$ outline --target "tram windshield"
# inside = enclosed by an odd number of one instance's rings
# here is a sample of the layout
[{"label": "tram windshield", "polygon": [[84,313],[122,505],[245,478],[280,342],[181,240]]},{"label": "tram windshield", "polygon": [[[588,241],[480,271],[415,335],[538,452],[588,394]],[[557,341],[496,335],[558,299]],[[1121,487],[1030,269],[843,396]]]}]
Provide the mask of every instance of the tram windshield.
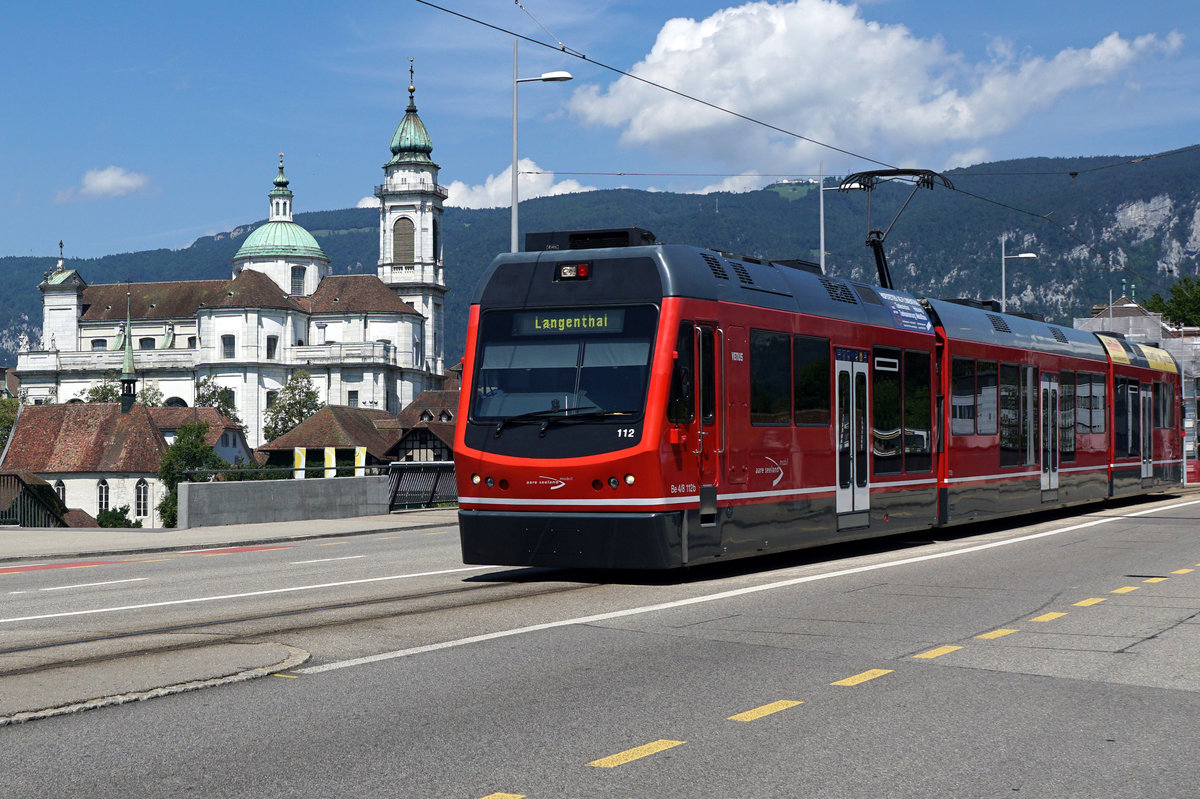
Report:
[{"label": "tram windshield", "polygon": [[485,312],[481,318],[471,409],[472,421],[502,422],[521,417],[530,418],[628,416],[643,412],[658,312],[654,306],[628,306],[529,310],[497,310]]}]

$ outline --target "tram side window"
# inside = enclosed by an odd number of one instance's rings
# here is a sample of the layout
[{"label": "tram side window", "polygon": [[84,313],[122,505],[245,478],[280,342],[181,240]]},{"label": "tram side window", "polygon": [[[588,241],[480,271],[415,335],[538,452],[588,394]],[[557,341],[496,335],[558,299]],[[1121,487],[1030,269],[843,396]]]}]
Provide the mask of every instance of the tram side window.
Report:
[{"label": "tram side window", "polygon": [[976,406],[975,410],[976,432],[980,435],[995,435],[997,431],[997,362],[985,361],[979,361],[977,365],[976,378]]},{"label": "tram side window", "polygon": [[672,375],[667,407],[667,418],[670,423],[690,423],[694,416],[694,398],[693,391],[694,369],[693,341],[694,327],[692,321],[682,321],[680,325],[675,350],[675,361]]},{"label": "tram side window", "polygon": [[1020,366],[1021,376],[1021,441],[1022,465],[1030,465],[1037,462],[1038,432],[1038,369],[1030,366]]},{"label": "tram side window", "polygon": [[1091,433],[1106,433],[1107,406],[1106,397],[1106,376],[1102,374],[1091,374],[1092,409],[1091,418]]},{"label": "tram side window", "polygon": [[788,334],[752,329],[750,337],[750,416],[752,425],[790,425],[792,384],[791,367],[791,338]]},{"label": "tram side window", "polygon": [[700,327],[700,334],[700,406],[702,424],[709,425],[714,424],[716,416],[716,396],[717,368],[714,344],[715,333],[712,327]]},{"label": "tram side window", "polygon": [[1155,429],[1165,429],[1173,427],[1173,390],[1170,384],[1163,382],[1153,382],[1154,425]]},{"label": "tram side window", "polygon": [[909,351],[904,353],[903,375],[904,385],[904,470],[909,473],[930,471],[932,467],[931,448],[931,427],[932,419],[930,357],[929,352]]},{"label": "tram side window", "polygon": [[903,469],[902,424],[902,390],[900,356],[900,350],[887,348],[875,348],[873,355],[873,377],[872,394],[873,438],[872,442],[874,470],[875,474],[888,474],[901,473]]},{"label": "tram side window", "polygon": [[1140,427],[1139,384],[1137,380],[1126,378],[1116,378],[1114,386],[1114,451],[1117,457],[1137,456],[1140,452]]},{"label": "tram side window", "polygon": [[1076,417],[1075,402],[1076,378],[1074,372],[1065,370],[1060,372],[1059,383],[1059,424],[1060,456],[1062,461],[1070,462],[1075,460],[1076,443],[1075,431]]},{"label": "tram side window", "polygon": [[1019,465],[1021,460],[1020,437],[1020,370],[1016,365],[1001,364],[999,372],[999,403],[1000,465],[1003,467]]},{"label": "tram side window", "polygon": [[829,426],[831,418],[831,384],[830,343],[828,339],[803,336],[794,336],[793,341],[793,377],[794,421],[796,425],[814,425]]},{"label": "tram side window", "polygon": [[976,363],[973,359],[954,358],[952,364],[951,430],[953,435],[972,435],[976,433]]}]

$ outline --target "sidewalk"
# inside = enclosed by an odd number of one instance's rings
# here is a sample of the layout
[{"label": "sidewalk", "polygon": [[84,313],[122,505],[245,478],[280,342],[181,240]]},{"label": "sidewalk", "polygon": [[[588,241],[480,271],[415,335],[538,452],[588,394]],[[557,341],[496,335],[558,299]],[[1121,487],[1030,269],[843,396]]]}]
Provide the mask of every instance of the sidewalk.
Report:
[{"label": "sidewalk", "polygon": [[398,531],[454,525],[457,520],[457,508],[441,508],[362,517],[201,527],[182,530],[168,529],[93,528],[0,528],[0,562],[68,557],[96,557],[193,549],[266,544],[293,540]]}]

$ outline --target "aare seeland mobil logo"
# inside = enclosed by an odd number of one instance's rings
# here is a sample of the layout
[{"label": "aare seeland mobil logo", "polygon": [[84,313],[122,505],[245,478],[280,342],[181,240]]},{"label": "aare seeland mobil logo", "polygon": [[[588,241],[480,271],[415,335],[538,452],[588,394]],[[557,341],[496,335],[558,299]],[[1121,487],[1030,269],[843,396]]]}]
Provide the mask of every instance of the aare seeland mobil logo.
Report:
[{"label": "aare seeland mobil logo", "polygon": [[755,467],[755,475],[775,475],[771,485],[773,487],[777,486],[781,481],[784,474],[784,467],[788,465],[789,459],[785,458],[777,460],[765,455],[763,457],[771,465]]},{"label": "aare seeland mobil logo", "polygon": [[525,486],[547,487],[552,491],[558,490],[564,487],[573,477],[561,478],[546,476],[539,476],[535,479],[526,480]]}]

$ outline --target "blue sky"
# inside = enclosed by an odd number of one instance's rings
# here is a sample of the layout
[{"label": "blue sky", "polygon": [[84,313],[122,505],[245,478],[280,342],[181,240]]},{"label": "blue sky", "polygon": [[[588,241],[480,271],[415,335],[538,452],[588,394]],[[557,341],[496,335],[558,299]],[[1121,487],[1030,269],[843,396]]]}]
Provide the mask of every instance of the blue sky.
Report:
[{"label": "blue sky", "polygon": [[[284,153],[297,211],[353,207],[370,196],[407,101],[408,58],[415,59],[417,102],[453,205],[506,206],[511,143],[512,38],[410,0],[267,4],[114,2],[19,3],[5,12],[0,140],[0,255],[52,255],[63,238],[68,256],[84,257],[159,247],[180,248],[200,236],[263,218],[279,151]],[[1200,18],[1192,0],[1128,3],[929,0],[884,0],[853,5],[823,0],[745,3],[615,0],[520,0],[528,14],[510,0],[444,0],[441,5],[543,41],[551,41],[538,22],[572,50],[799,134],[890,164],[938,169],[1012,157],[1151,153],[1200,143]],[[566,69],[576,77],[571,83],[524,84],[520,93],[521,168],[545,173],[523,178],[522,197],[588,187],[627,186],[675,191],[744,190],[786,176],[857,171],[871,164],[677,99],[560,52],[521,43],[520,77]]]}]

